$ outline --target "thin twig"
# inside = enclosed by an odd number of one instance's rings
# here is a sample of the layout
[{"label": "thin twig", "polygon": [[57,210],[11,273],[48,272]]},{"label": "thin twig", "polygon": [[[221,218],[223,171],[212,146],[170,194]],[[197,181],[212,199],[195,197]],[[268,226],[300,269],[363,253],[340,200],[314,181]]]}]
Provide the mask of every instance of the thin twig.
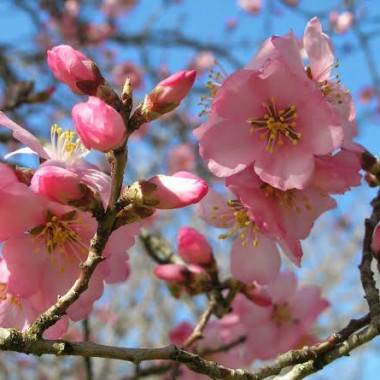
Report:
[{"label": "thin twig", "polygon": [[[89,380],[93,380],[94,378],[93,373],[92,362],[92,358],[90,357],[84,357],[84,362],[86,373],[86,379]],[[83,334],[84,336],[84,341],[88,342],[90,339],[91,335],[91,331],[89,322],[89,318],[82,321]]]},{"label": "thin twig", "polygon": [[202,339],[203,337],[203,331],[205,328],[216,307],[216,300],[212,298],[209,302],[207,307],[200,317],[194,329],[191,334],[186,340],[183,345],[183,348],[188,348],[192,346],[196,341]]}]

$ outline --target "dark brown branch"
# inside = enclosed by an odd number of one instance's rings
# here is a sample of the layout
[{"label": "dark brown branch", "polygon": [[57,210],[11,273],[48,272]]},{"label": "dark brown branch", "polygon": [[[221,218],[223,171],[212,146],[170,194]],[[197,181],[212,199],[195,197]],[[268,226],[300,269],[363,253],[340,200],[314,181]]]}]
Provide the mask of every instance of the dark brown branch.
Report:
[{"label": "dark brown branch", "polygon": [[[93,380],[94,378],[93,373],[92,362],[92,358],[90,357],[84,357],[84,363],[86,374],[86,379],[89,380]],[[91,337],[91,331],[89,321],[90,320],[86,319],[82,321],[83,333],[84,337],[84,341],[89,341]]]},{"label": "dark brown branch", "polygon": [[374,256],[371,247],[372,236],[376,225],[380,219],[380,191],[371,203],[373,210],[370,218],[365,220],[365,233],[363,243],[362,261],[359,267],[360,271],[362,285],[364,290],[366,299],[369,307],[371,318],[373,320],[378,320],[380,317],[380,301],[379,294],[371,267],[371,265]]}]

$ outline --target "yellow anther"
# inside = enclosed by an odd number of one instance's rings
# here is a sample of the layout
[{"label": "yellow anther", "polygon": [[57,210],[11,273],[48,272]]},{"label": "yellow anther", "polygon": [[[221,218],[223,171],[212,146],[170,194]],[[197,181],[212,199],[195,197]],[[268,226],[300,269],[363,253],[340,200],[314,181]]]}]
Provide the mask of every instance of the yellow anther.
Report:
[{"label": "yellow anther", "polygon": [[248,119],[248,123],[253,127],[249,128],[251,133],[258,131],[260,132],[260,139],[267,139],[266,151],[273,152],[276,145],[283,145],[284,143],[281,137],[284,136],[294,144],[297,144],[300,139],[301,134],[295,131],[296,125],[295,119],[298,117],[295,104],[283,109],[277,109],[276,103],[273,97],[271,101],[263,104],[265,111],[263,118],[254,118]]},{"label": "yellow anther", "polygon": [[281,325],[293,321],[293,318],[290,310],[287,304],[283,303],[284,304],[277,304],[273,305],[272,319],[277,325]]}]

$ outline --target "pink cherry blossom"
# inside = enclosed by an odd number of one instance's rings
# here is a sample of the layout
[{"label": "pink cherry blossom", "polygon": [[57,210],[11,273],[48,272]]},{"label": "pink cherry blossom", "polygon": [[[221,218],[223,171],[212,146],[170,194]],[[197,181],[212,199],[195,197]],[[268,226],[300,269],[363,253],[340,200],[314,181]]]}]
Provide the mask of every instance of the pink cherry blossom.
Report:
[{"label": "pink cherry blossom", "polygon": [[259,13],[262,7],[262,1],[260,0],[238,0],[238,4],[240,8],[249,13],[254,15],[258,13]]},{"label": "pink cherry blossom", "polygon": [[88,154],[88,150],[83,146],[73,131],[64,131],[57,125],[53,125],[51,129],[51,141],[48,145],[44,146],[39,142],[37,138],[25,129],[10,119],[0,111],[0,125],[10,129],[15,139],[27,146],[4,156],[8,158],[16,154],[35,154],[46,160],[44,165],[58,166],[70,170],[79,175],[81,181],[100,195],[105,206],[109,197],[111,180],[109,176],[101,171],[95,166],[85,161],[84,157]]},{"label": "pink cherry blossom", "polygon": [[125,141],[127,131],[123,120],[120,114],[113,108],[97,97],[89,97],[88,101],[84,103],[80,103],[75,105],[72,110],[72,115],[75,125],[75,127],[84,146],[89,149],[94,149],[105,152],[115,149],[123,145]]},{"label": "pink cherry blossom", "polygon": [[184,261],[188,263],[201,265],[205,265],[210,264],[213,260],[212,249],[205,236],[199,233],[196,229],[189,227],[184,227],[179,230],[178,235],[177,242],[178,250],[179,254]]},{"label": "pink cherry blossom", "polygon": [[337,77],[331,77],[332,71],[337,65],[335,61],[332,44],[330,38],[322,32],[322,27],[320,21],[316,18],[312,18],[307,24],[305,29],[303,41],[304,47],[309,60],[310,65],[307,71],[308,76],[317,83],[326,99],[337,114],[344,129],[344,135],[343,146],[349,149],[353,147],[352,139],[357,133],[357,129],[355,121],[355,110],[352,97],[348,91],[341,84]]},{"label": "pink cherry blossom", "polygon": [[115,34],[115,28],[114,26],[109,24],[110,23],[103,23],[99,24],[95,23],[88,23],[86,26],[85,31],[86,37],[89,43],[95,44],[99,44],[103,42],[109,38],[114,34]]},{"label": "pink cherry blossom", "polygon": [[351,188],[360,184],[361,178],[360,172],[361,168],[360,152],[349,151],[344,149],[334,155],[317,157],[314,174],[307,187],[301,190],[293,189],[283,191],[261,181],[252,168],[247,169],[226,179],[226,184],[233,193],[239,197],[241,204],[250,211],[251,216],[255,221],[255,223],[271,233],[274,238],[282,245],[284,251],[295,264],[299,265],[302,256],[302,252],[299,240],[303,240],[308,236],[315,221],[322,213],[336,206],[336,202],[331,198],[330,194],[342,194]]},{"label": "pink cherry blossom", "polygon": [[334,155],[328,156],[322,156],[317,158],[315,172],[309,186],[320,190],[325,193],[336,194],[342,194],[354,187],[359,186],[361,182],[362,177],[360,173],[361,167],[361,157],[362,149],[358,144],[354,151],[343,149]]},{"label": "pink cherry blossom", "polygon": [[269,231],[282,243],[289,248],[284,250],[293,262],[299,265],[302,256],[302,252],[299,241],[305,239],[309,234],[315,220],[324,212],[336,206],[336,203],[328,194],[323,192],[318,188],[308,187],[302,190],[294,189],[283,191],[275,188],[261,181],[251,168],[248,169],[231,177],[227,180],[227,184],[232,191],[239,196],[241,203],[250,210],[258,225],[263,226]]},{"label": "pink cherry blossom", "polygon": [[262,180],[274,187],[284,190],[291,188],[303,188],[310,179],[313,173],[316,156],[328,154],[341,146],[343,139],[343,130],[338,116],[326,100],[316,83],[309,80],[304,71],[297,42],[291,33],[284,37],[273,37],[264,43],[263,47],[246,69],[239,70],[226,79],[218,90],[214,99],[208,121],[196,130],[195,134],[199,141],[201,155],[208,163],[209,169],[218,177],[227,177],[239,172],[251,165]]},{"label": "pink cherry blossom", "polygon": [[347,32],[351,27],[354,21],[354,15],[349,11],[345,11],[340,13],[334,10],[330,12],[329,19],[331,27],[332,27],[337,34],[343,34]]},{"label": "pink cherry blossom", "polygon": [[272,297],[273,303],[270,307],[261,307],[238,295],[232,305],[234,313],[239,316],[240,323],[244,325],[247,332],[247,345],[249,352],[258,359],[266,360],[274,357],[278,354],[297,347],[301,338],[303,338],[309,331],[312,325],[323,310],[325,310],[329,305],[328,301],[321,297],[321,289],[316,286],[298,286],[297,281],[293,273],[289,272],[281,272],[273,283],[268,286],[268,290]]},{"label": "pink cherry blossom", "polygon": [[194,57],[190,64],[190,68],[196,70],[198,74],[201,74],[208,70],[210,70],[215,64],[216,63],[216,59],[214,55],[211,51],[201,51]]},{"label": "pink cherry blossom", "polygon": [[[3,256],[10,273],[7,284],[9,292],[31,302],[41,312],[55,302],[58,295],[63,294],[72,286],[80,271],[80,262],[84,261],[87,256],[91,238],[96,230],[96,221],[87,213],[77,211],[70,207],[51,202],[35,194],[26,185],[18,183],[5,165],[1,167],[4,175],[3,186],[0,192],[0,208],[8,222],[0,225],[0,235],[3,242]],[[79,320],[85,318],[91,310],[93,302],[102,295],[104,282],[113,283],[125,280],[129,275],[128,257],[125,251],[133,245],[135,235],[140,227],[136,224],[121,227],[113,233],[107,244],[103,254],[106,260],[97,267],[90,281],[89,289],[68,310],[68,316],[73,320]],[[22,209],[13,205],[17,202],[24,205]]]},{"label": "pink cherry blossom", "polygon": [[147,182],[156,186],[155,190],[150,195],[151,198],[158,201],[158,204],[154,206],[159,209],[171,209],[185,207],[197,203],[207,194],[208,186],[204,180],[187,172],[178,172],[171,176],[157,175],[147,180]]},{"label": "pink cherry blossom", "polygon": [[105,14],[109,17],[116,17],[122,13],[127,12],[135,6],[139,2],[136,0],[103,0],[102,9]]},{"label": "pink cherry blossom", "polygon": [[[94,94],[98,86],[103,83],[104,80],[95,65],[95,63],[80,52],[67,45],[60,45],[54,47],[46,53],[48,56],[47,61],[50,68],[57,79],[67,84],[73,92],[80,94]],[[85,82],[88,89],[88,91],[83,92],[82,87],[78,88],[78,82]]]},{"label": "pink cherry blossom", "polygon": [[198,215],[211,225],[220,228],[228,228],[227,232],[220,235],[219,239],[235,238],[232,247],[230,259],[230,269],[233,276],[242,281],[249,284],[256,281],[260,284],[267,284],[275,279],[280,269],[281,260],[278,248],[276,242],[271,234],[262,226],[257,224],[249,209],[242,204],[239,199],[232,200],[228,202],[219,195],[213,191],[209,191],[208,195],[202,200],[198,206]]},{"label": "pink cherry blossom", "polygon": [[[39,197],[30,191],[30,190],[27,186],[19,181],[11,168],[4,164],[0,164],[0,216],[1,220],[6,221],[0,229],[0,241],[4,241],[15,234],[21,234],[26,230],[33,227],[35,220],[42,217],[42,213],[41,209],[45,202]],[[20,210],[20,205],[24,206]]]},{"label": "pink cherry blossom", "polygon": [[34,174],[32,178],[30,187],[33,192],[43,195],[52,200],[62,203],[66,203],[70,201],[80,199],[83,195],[80,186],[80,176],[74,172],[57,166],[45,165],[39,168]]},{"label": "pink cherry blossom", "polygon": [[283,62],[294,74],[303,78],[305,73],[303,66],[303,58],[308,58],[308,65],[306,69],[306,73],[309,79],[313,80],[318,87],[333,112],[337,115],[339,122],[343,128],[344,135],[342,146],[349,149],[353,148],[352,138],[357,134],[357,129],[355,121],[355,109],[352,97],[340,82],[338,75],[333,76],[333,69],[337,67],[332,44],[330,39],[327,35],[323,33],[321,24],[318,18],[314,17],[307,23],[302,42],[303,49],[300,52],[298,43],[290,33],[284,37],[277,37],[269,39],[265,42],[255,58],[251,61],[247,67],[259,69],[269,58],[274,56],[283,58]]},{"label": "pink cherry blossom", "polygon": [[[45,310],[40,301],[41,297],[38,295],[29,299],[22,298],[16,294],[9,293],[8,282],[10,274],[4,259],[0,259],[0,326],[4,328],[16,328],[22,331],[26,330],[31,324],[37,318],[39,314]],[[68,320],[65,316],[57,323],[44,332],[44,338],[55,339],[61,337],[64,332],[67,328]]]},{"label": "pink cherry blossom", "polygon": [[195,166],[195,155],[192,147],[189,143],[185,143],[175,147],[169,151],[168,156],[168,169],[169,175],[179,171],[192,171]]}]

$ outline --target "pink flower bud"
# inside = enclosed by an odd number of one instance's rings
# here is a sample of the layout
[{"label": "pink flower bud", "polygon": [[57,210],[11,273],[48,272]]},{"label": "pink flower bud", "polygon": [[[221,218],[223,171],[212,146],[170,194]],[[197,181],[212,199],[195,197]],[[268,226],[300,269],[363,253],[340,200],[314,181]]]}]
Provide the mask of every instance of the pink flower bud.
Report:
[{"label": "pink flower bud", "polygon": [[154,273],[156,277],[167,282],[172,283],[182,284],[188,281],[191,273],[185,265],[177,264],[163,264],[156,267],[155,266]]},{"label": "pink flower bud", "polygon": [[40,194],[54,201],[62,203],[66,203],[70,201],[80,199],[83,195],[80,186],[80,178],[76,173],[64,168],[56,166],[45,165],[40,167],[34,174],[32,178],[30,187],[33,192]]},{"label": "pink flower bud", "polygon": [[160,203],[154,206],[159,209],[172,209],[184,207],[198,202],[208,193],[208,185],[204,180],[187,172],[178,172],[171,176],[159,175],[150,178],[147,182],[156,186],[155,190],[150,195],[151,198],[156,200]]},{"label": "pink flower bud", "polygon": [[47,52],[47,62],[55,77],[69,86],[73,92],[80,94],[94,95],[98,86],[105,82],[94,62],[88,58],[82,53],[74,49],[68,45],[60,45],[53,48]]},{"label": "pink flower bud", "polygon": [[100,99],[95,97],[89,97],[88,101],[86,102],[75,105],[72,110],[72,115],[77,132],[84,146],[89,149],[94,149],[105,152],[118,148],[124,144],[126,137],[126,129],[121,115],[113,108]]},{"label": "pink flower bud", "polygon": [[179,254],[183,260],[189,263],[202,265],[206,265],[211,263],[213,259],[212,253],[212,249],[205,237],[195,229],[190,227],[185,227],[180,229],[178,236],[177,242]]},{"label": "pink flower bud", "polygon": [[183,345],[186,340],[191,334],[193,330],[194,326],[190,323],[186,321],[184,321],[179,324],[169,331],[169,338],[171,343],[177,345]]},{"label": "pink flower bud", "polygon": [[375,254],[380,254],[380,221],[376,226],[373,233],[371,247]]},{"label": "pink flower bud", "polygon": [[209,280],[209,276],[207,272],[201,267],[197,265],[189,264],[191,265],[171,264],[163,264],[158,266],[154,269],[154,273],[156,277],[165,281],[173,284],[184,285],[190,289],[194,286],[195,287]]},{"label": "pink flower bud", "polygon": [[188,93],[193,85],[196,77],[196,70],[190,70],[188,71],[180,71],[170,76],[162,81],[153,89],[151,93],[146,96],[143,106],[143,111],[145,115],[147,115],[148,120],[152,120],[157,117],[172,110],[178,106],[182,100]]}]

